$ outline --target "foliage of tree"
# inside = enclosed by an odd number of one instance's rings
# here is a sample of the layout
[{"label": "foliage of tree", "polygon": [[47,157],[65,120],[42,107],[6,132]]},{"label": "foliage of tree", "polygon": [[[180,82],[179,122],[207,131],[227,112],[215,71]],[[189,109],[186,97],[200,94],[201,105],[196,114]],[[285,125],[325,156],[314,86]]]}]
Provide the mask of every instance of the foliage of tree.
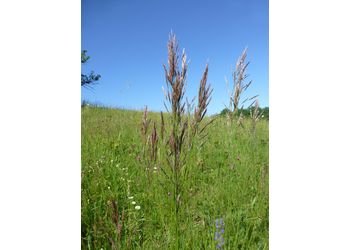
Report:
[{"label": "foliage of tree", "polygon": [[[91,71],[89,75],[81,74],[81,86],[87,87],[98,83],[98,82],[101,77],[101,75],[93,73],[95,72],[93,71]],[[84,49],[81,53],[81,63],[84,64],[90,59],[90,55],[89,57],[86,53],[88,52],[85,50]]]}]

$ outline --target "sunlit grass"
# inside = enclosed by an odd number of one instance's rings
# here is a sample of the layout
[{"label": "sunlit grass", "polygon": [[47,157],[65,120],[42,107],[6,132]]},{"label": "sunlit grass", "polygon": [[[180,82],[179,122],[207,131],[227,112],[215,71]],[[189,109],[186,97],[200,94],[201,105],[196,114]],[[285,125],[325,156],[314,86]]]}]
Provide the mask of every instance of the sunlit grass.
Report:
[{"label": "sunlit grass", "polygon": [[[161,185],[161,179],[158,169],[153,171],[155,181],[149,186],[140,155],[142,148],[142,140],[140,132],[142,112],[91,107],[83,107],[82,112],[82,194],[81,199],[82,249],[174,249],[176,245],[174,234],[175,218],[173,219],[171,190]],[[216,227],[215,221],[222,218],[224,224],[223,249],[268,249],[268,142],[268,120],[257,121],[255,136],[251,133],[251,125],[249,120],[244,121],[244,127],[232,129],[227,123],[227,118],[217,118],[208,129],[208,142],[201,148],[194,146],[189,156],[186,166],[188,177],[184,183],[186,192],[180,213],[180,249],[215,249],[218,242],[215,238]],[[118,227],[114,221],[115,213],[113,205],[117,201],[121,234],[118,236]],[[160,114],[150,112],[149,117],[154,121],[160,121]]]}]

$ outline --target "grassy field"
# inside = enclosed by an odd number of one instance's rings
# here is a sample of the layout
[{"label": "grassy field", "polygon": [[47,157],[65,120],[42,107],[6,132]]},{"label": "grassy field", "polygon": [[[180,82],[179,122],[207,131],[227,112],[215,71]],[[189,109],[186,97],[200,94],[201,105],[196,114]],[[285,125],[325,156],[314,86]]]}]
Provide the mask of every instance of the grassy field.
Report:
[{"label": "grassy field", "polygon": [[[81,149],[82,161],[81,184],[81,230],[82,249],[217,249],[268,249],[269,203],[268,189],[269,141],[268,120],[259,120],[254,134],[251,129],[251,120],[245,119],[243,127],[229,126],[225,117],[217,118],[208,128],[207,142],[201,147],[196,141],[190,151],[184,167],[180,209],[176,217],[174,211],[174,204],[171,185],[167,183],[164,175],[160,170],[160,166],[155,165],[147,171],[145,161],[142,156],[143,146],[140,129],[143,112],[91,107],[83,107],[82,112],[82,145]],[[152,120],[159,122],[160,114],[151,112],[149,115]],[[158,158],[165,160],[163,150],[161,146],[157,150]]]}]

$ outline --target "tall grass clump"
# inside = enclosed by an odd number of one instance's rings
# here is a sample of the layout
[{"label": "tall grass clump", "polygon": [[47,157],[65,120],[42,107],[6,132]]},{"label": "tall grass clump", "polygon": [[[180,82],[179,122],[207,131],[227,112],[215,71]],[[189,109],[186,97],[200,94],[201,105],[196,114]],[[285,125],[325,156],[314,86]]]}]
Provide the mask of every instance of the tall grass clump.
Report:
[{"label": "tall grass clump", "polygon": [[[164,178],[171,188],[168,190],[162,181],[158,179],[167,193],[172,196],[173,214],[175,229],[174,233],[177,239],[179,237],[180,207],[183,202],[184,183],[186,182],[188,167],[186,163],[190,151],[197,137],[202,142],[205,136],[204,131],[212,121],[204,123],[203,121],[207,112],[207,108],[211,99],[212,90],[211,86],[207,84],[208,72],[208,63],[206,66],[201,79],[198,92],[198,102],[192,114],[191,105],[183,100],[186,92],[188,63],[187,56],[184,49],[180,59],[178,43],[174,34],[171,32],[167,46],[168,52],[168,63],[164,66],[166,85],[164,104],[167,112],[165,115],[161,111],[160,124],[160,134],[157,130],[156,124],[154,122],[152,133],[147,141],[147,132],[149,124],[149,120],[147,120],[147,110],[144,111],[141,131],[145,147],[151,148],[148,152],[148,162],[157,162],[157,149],[163,152],[163,157],[159,160],[157,165]],[[150,166],[145,167],[150,169]]]},{"label": "tall grass clump", "polygon": [[184,96],[188,65],[185,51],[182,52],[181,65],[181,69],[179,69],[178,43],[177,43],[175,35],[171,34],[168,43],[168,67],[164,66],[167,89],[166,99],[170,106],[170,112],[167,105],[165,105],[167,109],[171,114],[169,123],[170,125],[170,132],[167,144],[167,163],[169,169],[162,169],[164,173],[169,172],[166,170],[170,170],[170,174],[166,174],[171,178],[170,180],[173,184],[173,200],[175,205],[176,235],[178,234],[178,215],[180,203],[181,191],[181,175],[185,160],[184,144],[186,143],[185,133],[188,128],[188,121],[185,117],[185,103],[182,101]]},{"label": "tall grass clump", "polygon": [[[250,62],[246,62],[247,56],[247,49],[246,47],[238,58],[234,70],[232,71],[233,85],[233,89],[228,91],[229,97],[229,106],[225,108],[227,108],[227,120],[229,139],[230,137],[228,146],[230,149],[228,153],[228,158],[231,163],[229,164],[234,164],[236,156],[240,150],[239,146],[237,143],[241,137],[246,135],[245,129],[244,127],[246,123],[245,118],[243,113],[243,109],[246,102],[253,101],[249,104],[248,109],[253,105],[258,95],[251,97],[246,97],[242,102],[242,96],[252,84],[252,80],[248,80],[248,76],[247,69]],[[229,89],[229,84],[226,78],[226,84]]]},{"label": "tall grass clump", "polygon": [[[185,115],[185,103],[183,100],[185,93],[188,64],[185,50],[183,50],[181,58],[181,69],[179,66],[179,52],[177,40],[174,34],[171,34],[168,42],[168,63],[167,68],[164,64],[165,75],[167,87],[166,98],[170,108],[165,104],[166,108],[170,114],[169,120],[170,128],[170,133],[168,134],[167,147],[167,155],[166,162],[169,169],[163,169],[164,174],[170,170],[171,181],[173,184],[173,198],[175,206],[175,218],[178,224],[178,213],[181,202],[182,185],[185,177],[183,169],[185,166],[186,158],[188,151],[185,145],[190,145],[193,138],[198,132],[198,128],[206,113],[212,91],[209,85],[207,86],[208,65],[207,64],[202,77],[199,89],[198,104],[195,110],[193,120],[189,121]],[[192,133],[188,137],[184,136],[191,125]],[[177,225],[176,229],[178,232],[178,225]]]}]

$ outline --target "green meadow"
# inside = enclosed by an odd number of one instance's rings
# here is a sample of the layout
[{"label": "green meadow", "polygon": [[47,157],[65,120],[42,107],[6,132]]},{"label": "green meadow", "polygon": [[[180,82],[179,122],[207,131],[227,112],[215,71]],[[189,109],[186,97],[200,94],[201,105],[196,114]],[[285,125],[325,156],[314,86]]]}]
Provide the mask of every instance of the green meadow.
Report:
[{"label": "green meadow", "polygon": [[[81,109],[81,155],[82,159],[81,174],[81,235],[82,249],[245,249],[268,249],[269,207],[269,129],[268,120],[262,119],[258,120],[254,131],[250,117],[244,118],[242,125],[238,126],[236,122],[230,123],[226,116],[217,116],[207,128],[205,142],[194,140],[193,145],[188,151],[181,172],[181,196],[175,197],[179,205],[179,211],[175,212],[173,189],[171,181],[162,170],[167,168],[167,153],[162,143],[156,149],[157,163],[149,164],[147,153],[148,144],[143,141],[141,130],[143,112],[86,106]],[[155,121],[159,133],[160,113],[149,112],[150,131]],[[165,124],[166,131],[169,131],[169,124]],[[165,114],[165,119],[170,115]]]}]

